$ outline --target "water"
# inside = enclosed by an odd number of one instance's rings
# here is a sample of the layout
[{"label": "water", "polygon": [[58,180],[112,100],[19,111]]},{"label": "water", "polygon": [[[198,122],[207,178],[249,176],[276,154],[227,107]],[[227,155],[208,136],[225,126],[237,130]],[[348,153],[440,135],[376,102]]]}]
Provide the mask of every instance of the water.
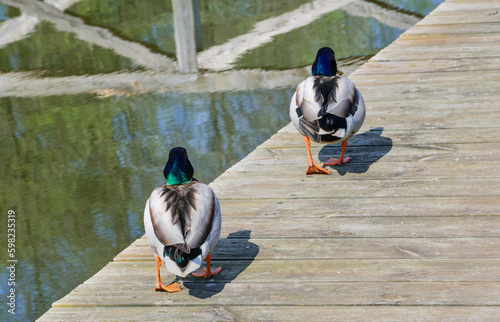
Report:
[{"label": "water", "polygon": [[[97,95],[87,89],[84,81],[70,94],[50,95],[51,88],[32,81],[47,77],[85,76],[92,78],[120,71],[141,83],[151,74],[132,57],[125,57],[112,50],[79,39],[74,33],[60,30],[49,20],[39,19],[28,33],[11,43],[0,37],[0,73],[10,73],[8,78],[0,78],[0,90],[15,83],[21,89],[16,96],[3,93],[0,98],[0,208],[3,223],[7,223],[8,209],[16,212],[16,316],[9,314],[5,303],[0,311],[1,319],[35,320],[57,300],[94,274],[130,243],[143,234],[142,214],[145,201],[154,187],[163,183],[162,172],[170,148],[181,145],[187,148],[197,178],[203,182],[210,182],[289,122],[287,107],[295,86],[262,87],[256,86],[234,90],[208,91],[202,86],[189,93],[130,86],[133,90],[102,86]],[[310,65],[319,46],[331,45],[344,65],[358,57],[363,61],[393,41],[405,29],[397,27],[394,21],[384,22],[372,17],[363,17],[352,7],[325,14],[309,24],[274,37],[272,41],[251,49],[235,60],[233,69],[289,70]],[[105,28],[121,39],[140,44],[173,60],[175,52],[171,1],[153,1],[85,0],[68,7],[66,15],[82,17],[86,24]],[[308,1],[201,1],[199,2],[202,36],[199,50],[203,51],[250,31],[254,23],[298,9]],[[368,3],[397,14],[407,15],[417,20],[443,0],[376,0]],[[22,11],[0,2],[0,28],[6,23],[20,18]],[[1,298],[6,300],[9,276],[7,251],[1,251]],[[1,224],[0,238],[5,245],[7,238],[7,225]],[[71,80],[61,77],[62,91]],[[29,72],[22,77],[16,76],[20,72]]]}]

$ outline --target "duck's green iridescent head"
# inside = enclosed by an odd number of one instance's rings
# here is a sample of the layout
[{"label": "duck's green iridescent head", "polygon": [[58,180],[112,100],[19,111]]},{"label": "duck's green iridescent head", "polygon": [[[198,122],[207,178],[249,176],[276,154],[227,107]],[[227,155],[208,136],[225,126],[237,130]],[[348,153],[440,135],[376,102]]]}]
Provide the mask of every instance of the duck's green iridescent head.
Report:
[{"label": "duck's green iridescent head", "polygon": [[169,158],[166,165],[164,169],[164,175],[168,185],[176,185],[189,183],[192,179],[194,172],[194,170],[188,158],[187,151],[182,147],[176,147],[171,149],[169,154]]},{"label": "duck's green iridescent head", "polygon": [[319,49],[312,67],[312,75],[315,76],[329,76],[327,77],[335,76],[337,72],[337,64],[336,64],[334,51],[328,47],[324,47]]}]

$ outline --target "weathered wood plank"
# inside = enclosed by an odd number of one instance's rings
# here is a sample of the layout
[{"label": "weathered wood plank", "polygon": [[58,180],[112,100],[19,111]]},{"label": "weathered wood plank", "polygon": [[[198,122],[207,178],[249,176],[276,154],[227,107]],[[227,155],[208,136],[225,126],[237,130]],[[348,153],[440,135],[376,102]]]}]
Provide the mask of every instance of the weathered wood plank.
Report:
[{"label": "weathered wood plank", "polygon": [[[486,259],[500,257],[500,243],[497,243],[498,238],[303,238],[257,239],[221,238],[213,252],[213,260],[309,260],[332,259],[359,259],[366,258],[389,259]],[[153,260],[153,253],[150,249],[145,239],[139,239],[137,242],[115,257],[115,261],[148,260]]]},{"label": "weathered wood plank", "polygon": [[[441,113],[454,112],[461,114],[479,113],[487,113],[496,111],[497,97],[467,97],[469,98],[455,100],[446,98],[439,100],[439,104],[435,103],[429,105],[429,100],[424,99],[406,100],[373,101],[365,102],[367,106],[367,112],[368,116],[375,115],[375,117],[380,117],[380,114],[396,114],[401,113],[415,123],[418,123],[418,117],[436,113],[435,118],[443,118]],[[381,126],[386,126],[391,124],[381,124]],[[366,117],[365,122],[371,121]]]},{"label": "weathered wood plank", "polygon": [[423,57],[415,56],[415,57],[422,60],[404,60],[379,62],[377,59],[383,60],[383,55],[371,60],[373,61],[369,64],[366,64],[357,71],[356,75],[379,74],[385,74],[425,73],[448,72],[456,72],[455,76],[458,77],[462,76],[464,71],[480,71],[500,69],[500,57],[485,57],[480,59],[474,58],[442,59],[420,59]]},{"label": "weathered wood plank", "polygon": [[[259,218],[261,211],[254,210],[254,217],[239,217],[237,212],[234,216],[226,216],[223,221],[222,236],[232,236],[237,237],[247,234],[254,238],[289,238],[293,237],[310,238],[316,237],[329,238],[354,238],[358,237],[373,238],[455,238],[459,237],[482,238],[495,238],[500,237],[500,215],[478,216],[469,217],[461,216],[443,216],[413,217],[409,216],[387,217],[380,216],[362,217],[339,217],[317,216],[313,218],[307,217],[294,217],[280,218],[280,225],[276,224],[276,217],[266,218]],[[223,209],[228,211],[234,207],[224,205]],[[286,226],[285,231],[281,226]]]},{"label": "weathered wood plank", "polygon": [[159,306],[164,307],[188,305],[192,306],[205,305],[246,305],[251,306],[263,303],[270,305],[293,305],[297,306],[308,305],[459,305],[500,305],[500,288],[498,283],[478,282],[473,283],[455,282],[365,282],[320,282],[310,281],[306,283],[216,283],[212,282],[204,284],[198,283],[190,283],[189,289],[179,293],[165,294],[155,292],[151,286],[140,285],[119,285],[108,291],[102,293],[102,285],[87,284],[78,286],[74,291],[52,305],[57,308],[83,307],[128,306],[131,302],[136,306]]},{"label": "weathered wood plank", "polygon": [[493,13],[497,10],[489,8],[488,9],[470,10],[461,11],[457,10],[452,11],[438,10],[433,13],[434,14],[430,14],[425,18],[416,24],[420,26],[425,25],[451,24],[454,23],[466,24],[473,23],[496,23],[500,22],[498,14]]},{"label": "weathered wood plank", "polygon": [[[372,164],[376,162],[403,162],[446,161],[459,162],[475,160],[478,161],[496,161],[500,156],[499,143],[463,144],[434,144],[422,145],[412,144],[391,146],[382,144],[385,142],[380,142],[380,145],[354,146],[350,146],[352,140],[349,140],[346,152],[348,156],[352,157],[352,163],[368,163]],[[329,145],[315,145],[311,149],[313,156],[320,159],[326,158],[326,156],[333,156],[338,157],[340,150],[340,145],[336,144]],[[263,148],[259,149],[270,153],[274,153],[280,155],[284,153],[293,153],[299,155],[302,163],[304,161],[305,147],[293,147],[288,148],[275,148],[271,150]],[[350,167],[349,163],[339,167],[331,167],[337,171],[347,171]],[[287,149],[297,149],[298,153],[293,151]],[[383,147],[391,147],[390,149]]]},{"label": "weathered wood plank", "polygon": [[[487,75],[485,75],[484,71],[472,71],[467,73],[467,77],[463,77],[459,83],[457,81],[457,75],[454,73],[432,72],[426,73],[412,73],[392,74],[388,73],[380,75],[378,74],[368,76],[364,75],[354,75],[349,78],[356,83],[357,87],[386,86],[391,83],[394,88],[400,88],[405,89],[406,86],[420,86],[424,84],[428,84],[434,86],[449,85],[447,86],[456,89],[464,87],[481,87],[493,86],[493,83],[500,81],[500,74],[494,73]],[[482,80],[481,86],[478,86],[474,83],[478,80]],[[375,56],[374,60],[379,57],[381,56]],[[499,66],[492,66],[492,68],[496,68]],[[452,81],[453,86],[449,86]],[[497,94],[497,92],[492,92],[492,94]],[[400,51],[404,54],[404,50]],[[395,51],[391,51],[391,53],[395,53]],[[500,51],[500,45],[498,49]]]},{"label": "weathered wood plank", "polygon": [[500,3],[495,0],[482,1],[484,0],[472,1],[453,1],[455,0],[450,1],[448,0],[439,5],[431,14],[440,15],[451,13],[458,11],[465,11],[486,10],[490,10],[493,12],[500,9]]},{"label": "weathered wood plank", "polygon": [[363,129],[382,127],[386,130],[393,129],[403,129],[407,130],[420,129],[427,129],[432,130],[436,129],[473,127],[477,128],[490,127],[498,127],[500,122],[498,117],[500,112],[496,107],[497,97],[485,97],[479,98],[471,96],[477,98],[474,100],[439,100],[439,103],[427,101],[415,101],[397,102],[373,101],[367,102],[367,117],[363,125]]},{"label": "weathered wood plank", "polygon": [[[410,131],[404,130],[385,130],[381,131],[374,129],[356,134],[353,138],[349,139],[348,144],[351,146],[393,146],[402,144],[405,145],[419,145],[430,146],[442,144],[472,144],[495,143],[500,142],[500,132],[494,128],[461,128],[459,129],[444,129],[422,130],[414,130]],[[303,148],[303,138],[295,129],[295,133],[281,132],[277,135],[272,136],[269,140],[260,145],[258,148]]]},{"label": "weathered wood plank", "polygon": [[[409,130],[418,129],[426,129],[433,130],[437,128],[454,128],[459,129],[465,127],[476,128],[499,127],[500,110],[491,112],[491,109],[486,111],[470,111],[468,104],[459,104],[462,109],[462,113],[456,113],[455,111],[439,110],[437,109],[430,113],[423,111],[414,110],[400,111],[398,115],[392,111],[384,111],[380,110],[370,114],[370,118],[363,125],[364,128],[374,128],[383,124],[385,130],[391,130],[404,129]],[[470,114],[475,113],[478,117],[471,118]]]},{"label": "weathered wood plank", "polygon": [[480,23],[470,23],[466,24],[460,23],[440,24],[430,25],[423,24],[417,25],[407,31],[406,34],[410,35],[417,34],[424,34],[428,36],[435,34],[467,34],[498,33],[500,25],[498,19],[496,22]]},{"label": "weathered wood plank", "polygon": [[366,321],[367,317],[372,321],[427,321],[431,320],[440,321],[497,321],[500,311],[499,307],[485,306],[469,306],[465,307],[455,306],[365,306],[321,306],[317,305],[307,306],[271,306],[257,305],[253,306],[205,305],[194,308],[190,306],[170,306],[166,308],[160,306],[146,307],[122,307],[118,310],[114,307],[84,307],[60,308],[52,309],[37,321],[98,320],[123,320],[128,321],[145,320],[149,321],[156,320],[171,320],[173,316],[179,321],[189,320],[193,321],[236,320],[256,321],[261,320],[270,321],[278,319],[302,321],[310,320],[313,314],[315,321]]},{"label": "weathered wood plank", "polygon": [[[215,267],[222,267],[221,273],[209,280],[221,283],[239,282],[286,283],[306,282],[312,280],[316,282],[382,282],[387,281],[406,282],[413,281],[430,282],[438,280],[452,282],[500,282],[500,259],[454,260],[431,260],[423,259],[391,260],[369,259],[337,260],[295,260],[219,261],[212,261]],[[104,288],[115,287],[109,284],[118,284],[154,286],[155,282],[155,272],[154,261],[124,262],[111,262],[84,284],[100,284]],[[208,281],[194,277],[189,276],[184,279],[185,283],[206,283]],[[165,280],[173,279],[173,275],[162,270]]]},{"label": "weathered wood plank", "polygon": [[[498,44],[500,41],[500,31],[499,33],[477,34],[458,35],[456,34],[446,34],[432,35],[432,37],[427,37],[427,35],[411,35],[403,34],[391,44],[391,48],[396,48],[400,46],[428,46],[428,48],[439,47],[445,49],[450,46],[489,46],[493,44]],[[452,56],[448,59],[453,59],[457,57]]]},{"label": "weathered wood plank", "polygon": [[[428,49],[423,46],[421,47],[417,47],[413,50],[405,46],[397,46],[393,49],[389,50],[383,50],[369,60],[371,62],[376,61],[380,61],[384,62],[389,61],[420,61],[424,64],[429,61],[434,60],[450,60],[450,55],[454,60],[467,59],[475,59],[478,61],[484,58],[499,58],[499,50],[496,45],[492,46],[478,46],[472,45],[470,46],[446,46],[448,47],[437,46],[432,49]],[[471,73],[468,77],[475,77],[474,73]],[[498,66],[492,66],[493,69],[497,69]],[[440,74],[444,76],[449,76],[444,74]],[[476,75],[480,78],[480,74]],[[485,74],[492,76],[491,74]]]},{"label": "weathered wood plank", "polygon": [[[392,197],[376,198],[372,197],[360,198],[337,198],[328,200],[314,199],[243,199],[237,198],[233,199],[223,198],[221,204],[222,211],[225,217],[277,218],[282,220],[288,218],[308,218],[367,217],[378,216],[399,217],[404,216],[409,218],[430,216],[434,217],[443,216],[450,216],[449,220],[452,224],[460,217],[467,218],[471,216],[494,215],[500,214],[500,198],[496,196],[457,196],[445,197],[427,196],[425,197]],[[382,231],[390,236],[386,231]]]},{"label": "weathered wood plank", "polygon": [[[399,85],[391,85],[382,83],[376,84],[374,79],[365,79],[363,83],[357,81],[358,87],[368,105],[373,102],[377,101],[379,102],[399,100],[405,101],[420,100],[425,100],[430,104],[438,105],[439,102],[449,100],[455,101],[458,100],[463,100],[465,105],[470,100],[482,100],[493,99],[498,100],[500,94],[495,91],[495,84],[492,82],[481,83],[480,78],[472,85],[463,83],[455,87],[451,87],[444,82],[440,83],[425,82],[407,83]],[[406,82],[402,78],[401,82]]]},{"label": "weathered wood plank", "polygon": [[[345,154],[353,159],[342,166],[327,167],[335,174],[339,173],[343,179],[359,179],[362,173],[364,179],[413,179],[454,178],[464,177],[471,178],[486,178],[493,177],[500,178],[500,161],[473,161],[474,159],[463,161],[432,161],[432,157],[428,160],[433,162],[411,161],[400,162],[383,160],[365,161],[363,156],[349,149]],[[266,150],[260,149],[262,157],[257,157],[247,162],[235,165],[218,178],[222,180],[238,180],[267,181],[271,179],[279,179],[283,174],[276,174],[275,167],[284,166],[289,169],[288,173],[301,176],[297,169],[305,169],[307,164],[307,156],[305,147],[291,150],[284,154],[274,154],[265,160],[264,156],[269,154]],[[340,153],[340,146],[336,149],[321,150],[317,159],[324,162],[331,157],[337,157]]]},{"label": "weathered wood plank", "polygon": [[[251,181],[243,182],[239,180],[217,180],[211,184],[212,189],[223,198],[248,198],[252,199],[285,198],[301,198],[305,199],[316,198],[328,199],[349,198],[362,198],[366,196],[383,198],[388,197],[394,197],[463,196],[500,196],[500,187],[495,180],[480,178],[456,178],[450,179],[442,178],[420,179],[405,179],[383,180],[360,179],[355,181],[340,179],[336,176],[323,176],[317,179],[303,178],[286,178],[282,176],[272,180],[265,181],[268,190],[261,190],[262,181]],[[296,171],[305,171],[302,167]],[[322,186],[318,186],[318,182],[322,182]],[[360,192],[360,186],[364,187]]]}]

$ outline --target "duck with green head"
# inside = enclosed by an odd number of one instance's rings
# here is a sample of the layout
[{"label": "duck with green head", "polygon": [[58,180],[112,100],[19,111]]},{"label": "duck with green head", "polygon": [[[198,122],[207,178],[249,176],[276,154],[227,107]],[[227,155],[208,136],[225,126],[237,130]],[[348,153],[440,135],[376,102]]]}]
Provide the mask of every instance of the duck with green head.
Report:
[{"label": "duck with green head", "polygon": [[[156,273],[156,281],[155,290],[159,291],[176,292],[181,290],[180,285],[176,282],[166,286],[161,282],[160,273],[160,268],[162,261],[169,272],[181,277],[191,274],[194,276],[206,278],[218,274],[222,268],[210,269],[211,253],[219,238],[221,226],[221,214],[218,200],[211,188],[193,178],[194,171],[185,149],[177,146],[170,151],[168,161],[164,169],[166,183],[152,192],[146,203],[144,214],[144,222],[147,240],[155,255]],[[199,270],[204,259],[208,267]]]},{"label": "duck with green head", "polygon": [[303,135],[308,155],[308,166],[305,174],[329,174],[328,170],[315,163],[310,150],[310,140],[319,143],[337,143],[342,142],[340,155],[339,159],[331,158],[322,165],[341,165],[349,161],[349,157],[344,158],[345,151],[348,139],[358,132],[365,118],[365,107],[364,100],[352,81],[341,75],[337,68],[334,51],[328,47],[324,47],[318,50],[312,69],[312,75],[298,85],[290,104],[290,118],[297,130]]}]

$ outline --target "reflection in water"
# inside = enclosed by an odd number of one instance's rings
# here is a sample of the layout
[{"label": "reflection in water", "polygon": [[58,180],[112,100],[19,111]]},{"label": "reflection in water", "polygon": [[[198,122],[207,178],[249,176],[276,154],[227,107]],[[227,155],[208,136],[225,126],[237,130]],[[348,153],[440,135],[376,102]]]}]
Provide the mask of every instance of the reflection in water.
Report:
[{"label": "reflection in water", "polygon": [[[156,51],[167,54],[174,58],[175,54],[173,20],[173,11],[171,1],[146,1],[142,6],[136,1],[115,1],[87,0],[75,4],[68,9],[68,13],[82,17],[90,24],[108,28],[128,39],[139,42]],[[219,45],[232,38],[250,31],[255,22],[284,13],[292,10],[310,0],[276,0],[272,1],[256,0],[235,1],[231,0],[201,0],[199,5],[201,13],[201,25],[202,33],[201,50],[206,49],[215,45]]]},{"label": "reflection in water", "polygon": [[[4,217],[8,208],[16,211],[17,299],[16,318],[20,320],[34,320],[42,314],[57,300],[95,273],[132,241],[143,233],[142,208],[151,190],[162,183],[162,170],[171,147],[181,145],[187,148],[198,179],[208,183],[247,154],[288,122],[288,106],[295,87],[277,89],[260,89],[231,92],[181,94],[177,92],[114,96],[101,99],[86,94],[23,98],[14,97],[0,98],[0,154],[4,158],[0,164],[0,209]],[[329,41],[340,57],[357,57],[372,54],[392,41],[402,30],[379,23],[372,18],[354,17],[342,11],[335,11],[304,27],[277,37],[269,44],[253,50],[235,63],[239,66],[278,69],[302,67],[311,64],[318,47]],[[129,57],[81,40],[73,33],[59,30],[50,19],[34,23],[34,30],[19,41],[2,43],[0,47],[0,72],[38,71],[44,76],[58,76],[96,74],[141,68]],[[110,31],[124,45],[133,42],[145,45],[155,53],[174,55],[171,1],[82,0],[63,13],[64,17],[79,16],[88,24]],[[251,29],[254,23],[295,9],[308,1],[263,1],[200,0],[203,49],[220,44]],[[404,8],[422,14],[443,0],[404,0]],[[21,12],[13,7],[17,2],[9,0],[10,7],[0,3],[0,24],[20,17]],[[227,269],[227,280],[232,281],[253,259],[257,253],[240,262],[244,266]],[[6,252],[0,252],[0,284],[7,285]],[[194,296],[207,297],[212,293],[199,293],[199,285],[190,288]],[[242,241],[232,236],[220,244],[221,252],[225,243]],[[5,310],[0,310],[0,320],[11,318]],[[0,239],[6,240],[6,231],[1,229]],[[5,289],[2,285],[0,295],[5,299]],[[35,1],[38,6],[49,4]]]},{"label": "reflection in water", "polygon": [[444,0],[421,0],[417,1],[413,0],[375,0],[378,2],[389,5],[389,6],[394,7],[400,10],[403,10],[407,12],[414,12],[420,15],[420,16],[424,16],[430,13],[436,6],[440,4]]},{"label": "reflection in water", "polygon": [[[237,67],[245,68],[287,69],[297,66],[306,66],[315,60],[316,51],[311,48],[320,48],[328,45],[333,48],[338,59],[348,58],[354,56],[366,56],[375,54],[393,41],[403,30],[394,27],[390,27],[372,18],[358,17],[352,16],[343,10],[338,10],[325,15],[312,24],[275,37],[273,42],[246,53],[238,62]],[[297,44],[292,51],[288,49],[290,43]],[[327,29],[331,32],[323,32]]]},{"label": "reflection in water", "polygon": [[[56,30],[53,25],[47,22],[40,22],[35,27],[33,33],[29,34],[27,38],[0,48],[0,72],[8,72],[12,70],[43,70],[43,76],[62,76],[107,73],[114,71],[125,69],[130,70],[137,70],[138,68],[130,59],[121,57],[109,49],[102,48],[80,40],[74,34]],[[94,57],[100,57],[98,62]],[[32,55],[35,51],[36,55]]]},{"label": "reflection in water", "polygon": [[21,13],[19,9],[8,6],[7,6],[0,4],[0,22],[3,22],[13,18],[17,17],[21,15]]}]

